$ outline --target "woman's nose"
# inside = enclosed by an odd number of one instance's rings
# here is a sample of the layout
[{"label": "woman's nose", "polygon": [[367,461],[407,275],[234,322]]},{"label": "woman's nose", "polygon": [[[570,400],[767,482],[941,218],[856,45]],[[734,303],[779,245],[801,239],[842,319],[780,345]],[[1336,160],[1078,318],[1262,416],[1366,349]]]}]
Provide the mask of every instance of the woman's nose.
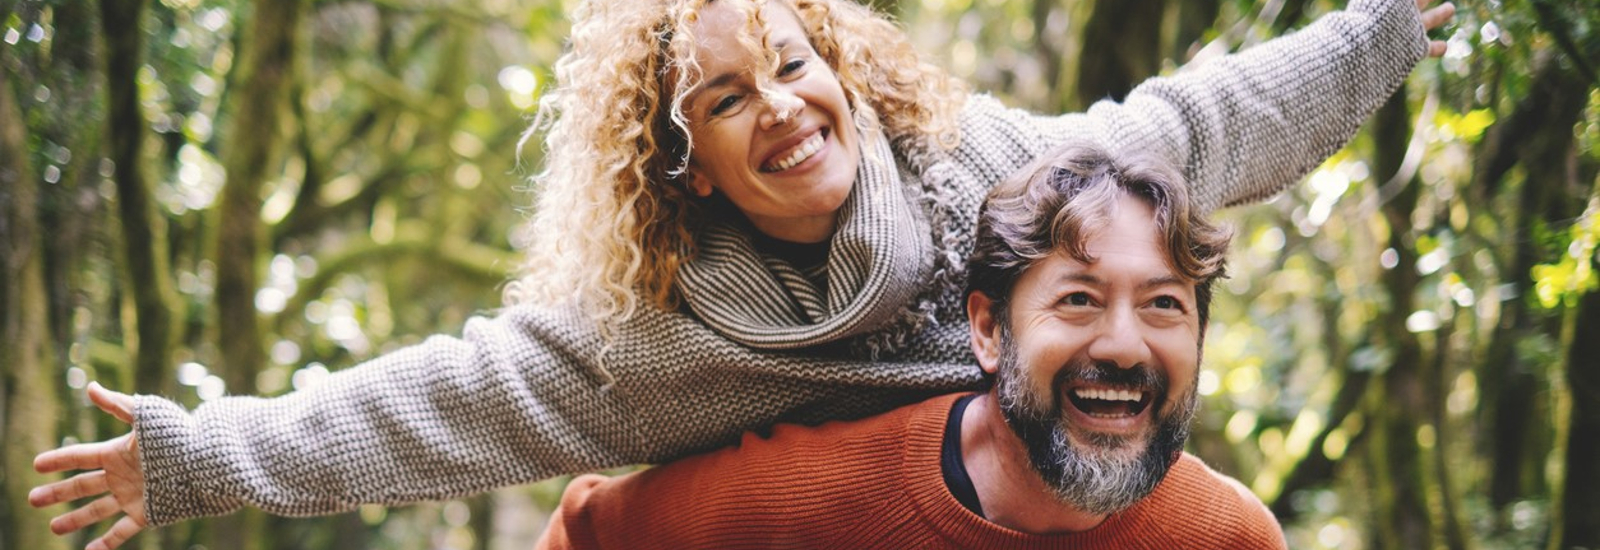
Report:
[{"label": "woman's nose", "polygon": [[764,114],[763,127],[769,127],[786,123],[798,116],[805,106],[805,101],[796,95],[783,90],[764,90],[761,95],[768,108]]}]

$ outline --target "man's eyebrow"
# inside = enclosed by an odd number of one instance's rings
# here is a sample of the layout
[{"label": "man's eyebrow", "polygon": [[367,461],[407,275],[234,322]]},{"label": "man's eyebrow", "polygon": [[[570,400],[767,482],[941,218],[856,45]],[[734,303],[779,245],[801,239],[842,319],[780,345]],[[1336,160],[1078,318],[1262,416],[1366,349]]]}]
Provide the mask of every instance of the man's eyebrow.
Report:
[{"label": "man's eyebrow", "polygon": [[1101,278],[1089,273],[1065,273],[1059,279],[1063,281],[1077,282],[1092,286],[1103,286],[1104,282]]},{"label": "man's eyebrow", "polygon": [[1192,284],[1190,281],[1175,275],[1166,275],[1148,279],[1139,285],[1137,290],[1141,292],[1164,286],[1188,286]]},{"label": "man's eyebrow", "polygon": [[[1141,292],[1164,286],[1187,286],[1193,283],[1176,275],[1164,275],[1150,278],[1139,284],[1136,290]],[[1098,276],[1088,273],[1065,273],[1058,278],[1062,281],[1076,282],[1092,286],[1102,286],[1107,283]]]}]

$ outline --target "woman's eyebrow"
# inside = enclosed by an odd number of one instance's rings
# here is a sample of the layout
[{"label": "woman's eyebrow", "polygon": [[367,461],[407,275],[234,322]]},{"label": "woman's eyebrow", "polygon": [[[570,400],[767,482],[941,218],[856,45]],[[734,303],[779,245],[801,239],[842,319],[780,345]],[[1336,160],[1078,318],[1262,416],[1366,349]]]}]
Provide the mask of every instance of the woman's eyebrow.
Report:
[{"label": "woman's eyebrow", "polygon": [[701,93],[711,89],[727,86],[732,81],[738,77],[738,72],[725,72],[696,86],[685,96],[686,103],[693,103]]},{"label": "woman's eyebrow", "polygon": [[[702,92],[727,85],[738,77],[740,71],[730,71],[718,75],[701,83],[693,88],[685,96],[685,103],[692,103]],[[772,49],[776,52],[781,52],[794,42],[791,38],[785,37],[772,43]]]}]

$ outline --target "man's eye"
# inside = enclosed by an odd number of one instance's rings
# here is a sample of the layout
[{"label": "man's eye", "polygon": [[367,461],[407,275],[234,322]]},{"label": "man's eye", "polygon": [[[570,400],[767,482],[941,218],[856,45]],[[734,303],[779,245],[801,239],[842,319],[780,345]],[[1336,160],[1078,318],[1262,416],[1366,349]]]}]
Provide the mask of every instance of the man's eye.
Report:
[{"label": "man's eye", "polygon": [[1063,299],[1062,303],[1075,306],[1085,306],[1090,305],[1092,301],[1090,296],[1086,293],[1080,292],[1070,294]]},{"label": "man's eye", "polygon": [[724,97],[717,102],[710,111],[710,115],[720,115],[725,113],[737,105],[743,96],[735,95],[730,95]]},{"label": "man's eye", "polygon": [[1159,309],[1182,309],[1182,303],[1175,298],[1170,296],[1159,296],[1152,303],[1153,306]]},{"label": "man's eye", "polygon": [[784,63],[780,68],[778,72],[778,76],[787,76],[802,69],[806,65],[807,61],[802,58],[796,58]]}]

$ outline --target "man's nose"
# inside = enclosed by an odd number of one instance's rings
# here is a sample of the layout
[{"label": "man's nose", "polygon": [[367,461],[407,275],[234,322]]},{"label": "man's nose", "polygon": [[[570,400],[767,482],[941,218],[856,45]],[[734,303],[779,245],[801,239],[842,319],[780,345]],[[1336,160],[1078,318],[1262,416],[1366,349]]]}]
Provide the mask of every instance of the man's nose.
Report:
[{"label": "man's nose", "polygon": [[762,90],[762,100],[767,105],[762,114],[761,124],[763,128],[769,128],[789,122],[799,115],[805,106],[805,100],[786,90],[774,88]]},{"label": "man's nose", "polygon": [[1151,359],[1151,351],[1148,345],[1136,312],[1130,307],[1114,307],[1108,310],[1097,325],[1096,332],[1088,350],[1089,359],[1111,363],[1120,368],[1130,368],[1137,364],[1148,363]]}]

